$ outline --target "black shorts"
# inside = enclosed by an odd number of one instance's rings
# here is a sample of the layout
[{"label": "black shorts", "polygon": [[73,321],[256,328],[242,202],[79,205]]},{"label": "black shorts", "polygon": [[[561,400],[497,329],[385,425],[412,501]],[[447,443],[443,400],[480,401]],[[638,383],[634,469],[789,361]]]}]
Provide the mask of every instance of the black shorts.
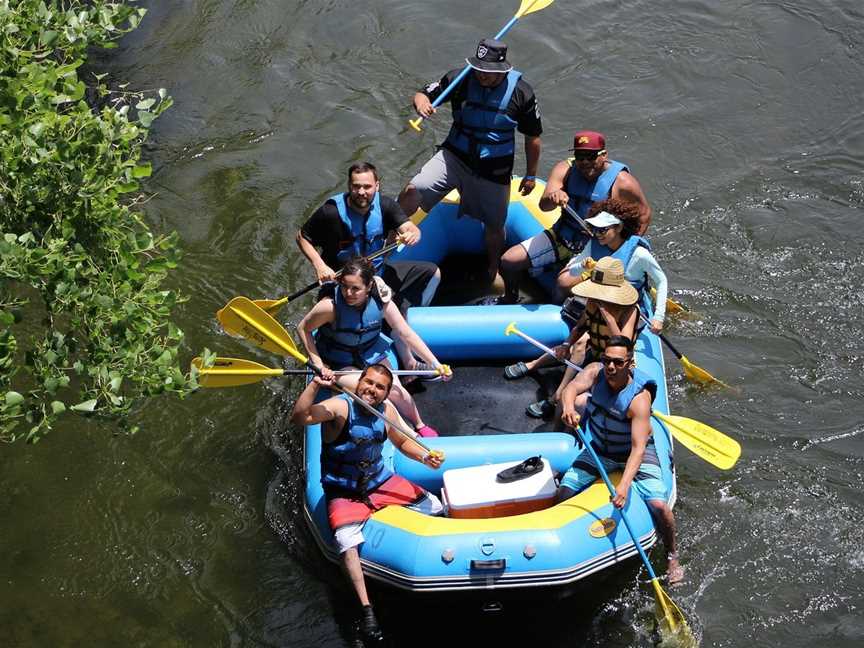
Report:
[{"label": "black shorts", "polygon": [[394,296],[393,300],[404,316],[410,307],[421,305],[422,295],[430,280],[438,269],[434,263],[419,261],[388,262],[384,264],[381,275],[387,285],[393,290]]}]

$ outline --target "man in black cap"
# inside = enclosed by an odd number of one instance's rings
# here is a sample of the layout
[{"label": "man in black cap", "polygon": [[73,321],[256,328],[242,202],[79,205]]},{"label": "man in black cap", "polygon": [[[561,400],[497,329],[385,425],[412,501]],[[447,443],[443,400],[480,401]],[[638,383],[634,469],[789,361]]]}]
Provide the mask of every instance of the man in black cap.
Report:
[{"label": "man in black cap", "polygon": [[[455,187],[460,191],[460,212],[484,223],[490,281],[495,278],[505,241],[504,226],[510,194],[510,181],[514,160],[516,129],[525,137],[526,173],[518,187],[524,196],[533,190],[541,149],[542,128],[539,107],[532,88],[506,60],[507,47],[502,41],[482,39],[477,48],[476,55],[465,60],[473,69],[450,94],[453,123],[449,133],[437,152],[405,187],[399,197],[399,202],[406,214],[412,215],[419,207],[428,212]],[[461,70],[453,69],[437,82],[431,83],[414,95],[413,104],[417,113],[425,118],[437,111],[431,103],[450,86]]]}]

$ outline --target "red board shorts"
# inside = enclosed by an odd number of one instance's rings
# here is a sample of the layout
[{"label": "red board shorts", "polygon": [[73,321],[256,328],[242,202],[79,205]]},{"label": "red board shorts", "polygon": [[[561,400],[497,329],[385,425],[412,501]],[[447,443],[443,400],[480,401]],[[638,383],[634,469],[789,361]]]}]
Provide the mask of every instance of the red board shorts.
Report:
[{"label": "red board shorts", "polygon": [[363,542],[362,527],[366,520],[376,511],[390,505],[404,506],[428,515],[438,515],[443,508],[438,498],[399,475],[394,475],[363,498],[334,497],[328,500],[328,518],[340,553]]}]

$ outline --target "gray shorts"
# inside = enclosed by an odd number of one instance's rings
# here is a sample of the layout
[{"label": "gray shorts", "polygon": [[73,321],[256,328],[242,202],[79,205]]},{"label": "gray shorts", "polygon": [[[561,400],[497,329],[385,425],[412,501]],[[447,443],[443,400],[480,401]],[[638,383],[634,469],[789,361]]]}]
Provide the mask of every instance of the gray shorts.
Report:
[{"label": "gray shorts", "polygon": [[460,195],[460,216],[465,215],[478,220],[491,227],[502,228],[506,219],[510,195],[510,184],[499,184],[478,176],[454,154],[445,149],[441,149],[428,161],[411,181],[420,194],[420,207],[427,213],[454,188],[458,190]]}]

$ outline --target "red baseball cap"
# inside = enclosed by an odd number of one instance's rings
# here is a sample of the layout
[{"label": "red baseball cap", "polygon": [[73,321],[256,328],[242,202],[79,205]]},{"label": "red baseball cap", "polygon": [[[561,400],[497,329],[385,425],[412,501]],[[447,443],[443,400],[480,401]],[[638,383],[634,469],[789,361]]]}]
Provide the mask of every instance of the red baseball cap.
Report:
[{"label": "red baseball cap", "polygon": [[580,150],[597,151],[605,149],[605,138],[601,133],[597,132],[584,130],[585,131],[579,131],[574,134],[574,143],[572,151]]}]

